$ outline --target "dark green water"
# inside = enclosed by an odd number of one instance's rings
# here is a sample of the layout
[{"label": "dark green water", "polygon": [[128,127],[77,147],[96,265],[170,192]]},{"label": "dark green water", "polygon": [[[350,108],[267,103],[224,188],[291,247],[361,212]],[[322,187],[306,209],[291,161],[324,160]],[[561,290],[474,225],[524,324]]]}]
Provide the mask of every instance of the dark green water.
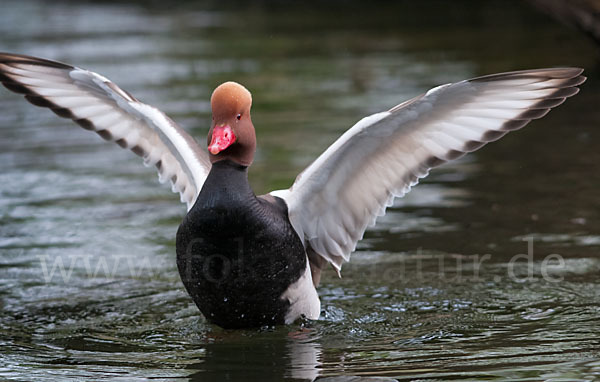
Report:
[{"label": "dark green water", "polygon": [[3,0],[0,15],[0,50],[37,55],[72,63],[104,74],[145,102],[158,106],[202,141],[210,124],[209,96],[214,86],[228,79],[243,83],[254,93],[253,117],[260,145],[250,179],[257,193],[289,186],[296,175],[346,129],[364,115],[383,110],[439,84],[493,72],[560,65],[583,66],[589,79],[580,93],[543,119],[457,162],[436,170],[368,231],[340,280],[333,271],[326,273],[319,289],[324,309],[318,321],[259,331],[225,331],[206,323],[183,289],[176,269],[174,235],[185,208],[166,186],[159,186],[153,169],[144,168],[138,158],[2,89],[0,95],[0,379],[29,381],[94,380],[310,381],[321,375],[387,376],[402,380],[420,379],[589,380],[600,378],[600,129],[598,48],[577,33],[535,12],[522,2],[439,1],[354,3],[334,2],[327,6],[288,8],[284,2],[218,5],[170,5],[118,2],[46,2]]}]

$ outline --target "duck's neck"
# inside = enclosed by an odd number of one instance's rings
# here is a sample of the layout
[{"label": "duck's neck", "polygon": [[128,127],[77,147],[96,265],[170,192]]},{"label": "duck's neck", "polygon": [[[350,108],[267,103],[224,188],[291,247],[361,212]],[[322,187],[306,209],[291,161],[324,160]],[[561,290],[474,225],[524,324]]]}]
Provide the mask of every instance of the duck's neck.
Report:
[{"label": "duck's neck", "polygon": [[197,203],[200,202],[203,207],[227,207],[228,205],[234,208],[241,203],[257,200],[248,182],[248,167],[241,165],[229,160],[222,160],[212,164],[212,167],[199,195]]}]

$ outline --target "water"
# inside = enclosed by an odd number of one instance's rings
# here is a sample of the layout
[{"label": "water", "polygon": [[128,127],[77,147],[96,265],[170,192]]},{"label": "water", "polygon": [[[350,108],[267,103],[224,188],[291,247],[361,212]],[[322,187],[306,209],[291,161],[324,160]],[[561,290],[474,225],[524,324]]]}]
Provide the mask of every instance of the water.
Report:
[{"label": "water", "polygon": [[137,157],[5,91],[0,91],[0,379],[13,380],[203,380],[309,381],[321,376],[386,376],[400,380],[429,379],[589,380],[600,377],[600,216],[600,170],[598,91],[600,87],[597,47],[577,33],[539,14],[520,1],[470,2],[332,3],[309,8],[276,2],[163,6],[158,2],[46,2],[5,0],[0,15],[0,50],[54,58],[100,72],[147,103],[158,106],[202,141],[210,123],[208,100],[213,87],[226,80],[242,81],[253,93],[259,149],[250,177],[257,194],[290,185],[296,174],[360,117],[385,109],[441,83],[499,71],[561,65],[584,66],[589,79],[580,94],[539,121],[455,163],[436,170],[367,232],[340,279],[328,270],[319,289],[324,309],[320,320],[261,330],[225,331],[207,323],[185,293],[176,269],[174,235],[185,208],[166,186],[159,186],[153,169],[144,168]]}]

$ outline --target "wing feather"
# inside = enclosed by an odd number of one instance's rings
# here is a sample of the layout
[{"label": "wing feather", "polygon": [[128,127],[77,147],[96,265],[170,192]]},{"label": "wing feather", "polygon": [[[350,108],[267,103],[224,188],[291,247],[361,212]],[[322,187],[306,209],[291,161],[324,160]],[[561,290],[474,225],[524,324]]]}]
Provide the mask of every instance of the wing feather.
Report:
[{"label": "wing feather", "polygon": [[157,167],[160,183],[171,181],[172,191],[180,193],[181,201],[187,203],[188,209],[192,206],[210,169],[210,164],[207,153],[198,146],[194,139],[158,109],[142,103],[107,79],[96,73],[61,63],[34,57],[4,53],[0,53],[0,80],[8,89],[25,95],[26,99],[34,105],[49,108],[59,116],[71,119],[84,128],[95,132],[105,140],[112,141],[142,157],[145,165]]},{"label": "wing feather", "polygon": [[364,118],[345,133],[305,170],[298,177],[290,189],[271,193],[283,198],[288,205],[290,221],[307,247],[314,273],[326,262],[316,259],[315,255],[329,262],[339,271],[344,261],[348,261],[368,225],[374,224],[377,217],[383,215],[386,207],[392,204],[394,197],[401,197],[434,167],[459,157],[526,125],[531,120],[540,118],[578,92],[577,86],[586,81],[579,68],[556,68],[514,72],[491,75],[440,86],[384,112]]}]

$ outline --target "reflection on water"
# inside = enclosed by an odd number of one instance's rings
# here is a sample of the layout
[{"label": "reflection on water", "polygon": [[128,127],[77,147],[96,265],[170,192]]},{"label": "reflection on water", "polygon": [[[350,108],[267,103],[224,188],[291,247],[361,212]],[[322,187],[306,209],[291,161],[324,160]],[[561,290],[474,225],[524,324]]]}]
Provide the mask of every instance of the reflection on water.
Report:
[{"label": "reflection on water", "polygon": [[171,6],[131,2],[48,2],[7,0],[0,15],[0,49],[62,60],[101,72],[144,101],[159,106],[202,141],[209,127],[209,94],[216,84],[232,78],[252,89],[259,148],[250,178],[257,193],[288,186],[295,176],[349,126],[364,115],[387,108],[439,84],[490,72],[568,64],[586,67],[589,78],[581,94],[531,126],[435,172],[368,231],[339,280],[332,271],[325,275],[320,291],[324,308],[320,320],[258,331],[225,331],[207,324],[184,291],[175,267],[174,235],[185,208],[166,187],[159,187],[153,170],[142,167],[138,158],[3,90],[0,94],[0,376],[4,379],[28,380],[87,379],[135,380],[187,378],[191,380],[313,380],[319,376],[386,376],[401,380],[453,378],[490,379],[592,379],[600,374],[598,319],[600,315],[600,217],[600,171],[597,51],[584,38],[517,2],[452,2],[350,3],[341,11],[338,4],[288,8],[279,3],[200,6],[190,2]]},{"label": "reflection on water", "polygon": [[195,381],[251,380],[264,381],[280,381],[285,379],[296,380],[314,380],[319,374],[321,351],[320,345],[315,339],[316,333],[309,329],[297,329],[283,328],[279,330],[254,333],[232,332],[215,334],[205,346],[205,354],[197,363],[191,364],[186,368],[194,373],[190,375],[190,380]]}]

